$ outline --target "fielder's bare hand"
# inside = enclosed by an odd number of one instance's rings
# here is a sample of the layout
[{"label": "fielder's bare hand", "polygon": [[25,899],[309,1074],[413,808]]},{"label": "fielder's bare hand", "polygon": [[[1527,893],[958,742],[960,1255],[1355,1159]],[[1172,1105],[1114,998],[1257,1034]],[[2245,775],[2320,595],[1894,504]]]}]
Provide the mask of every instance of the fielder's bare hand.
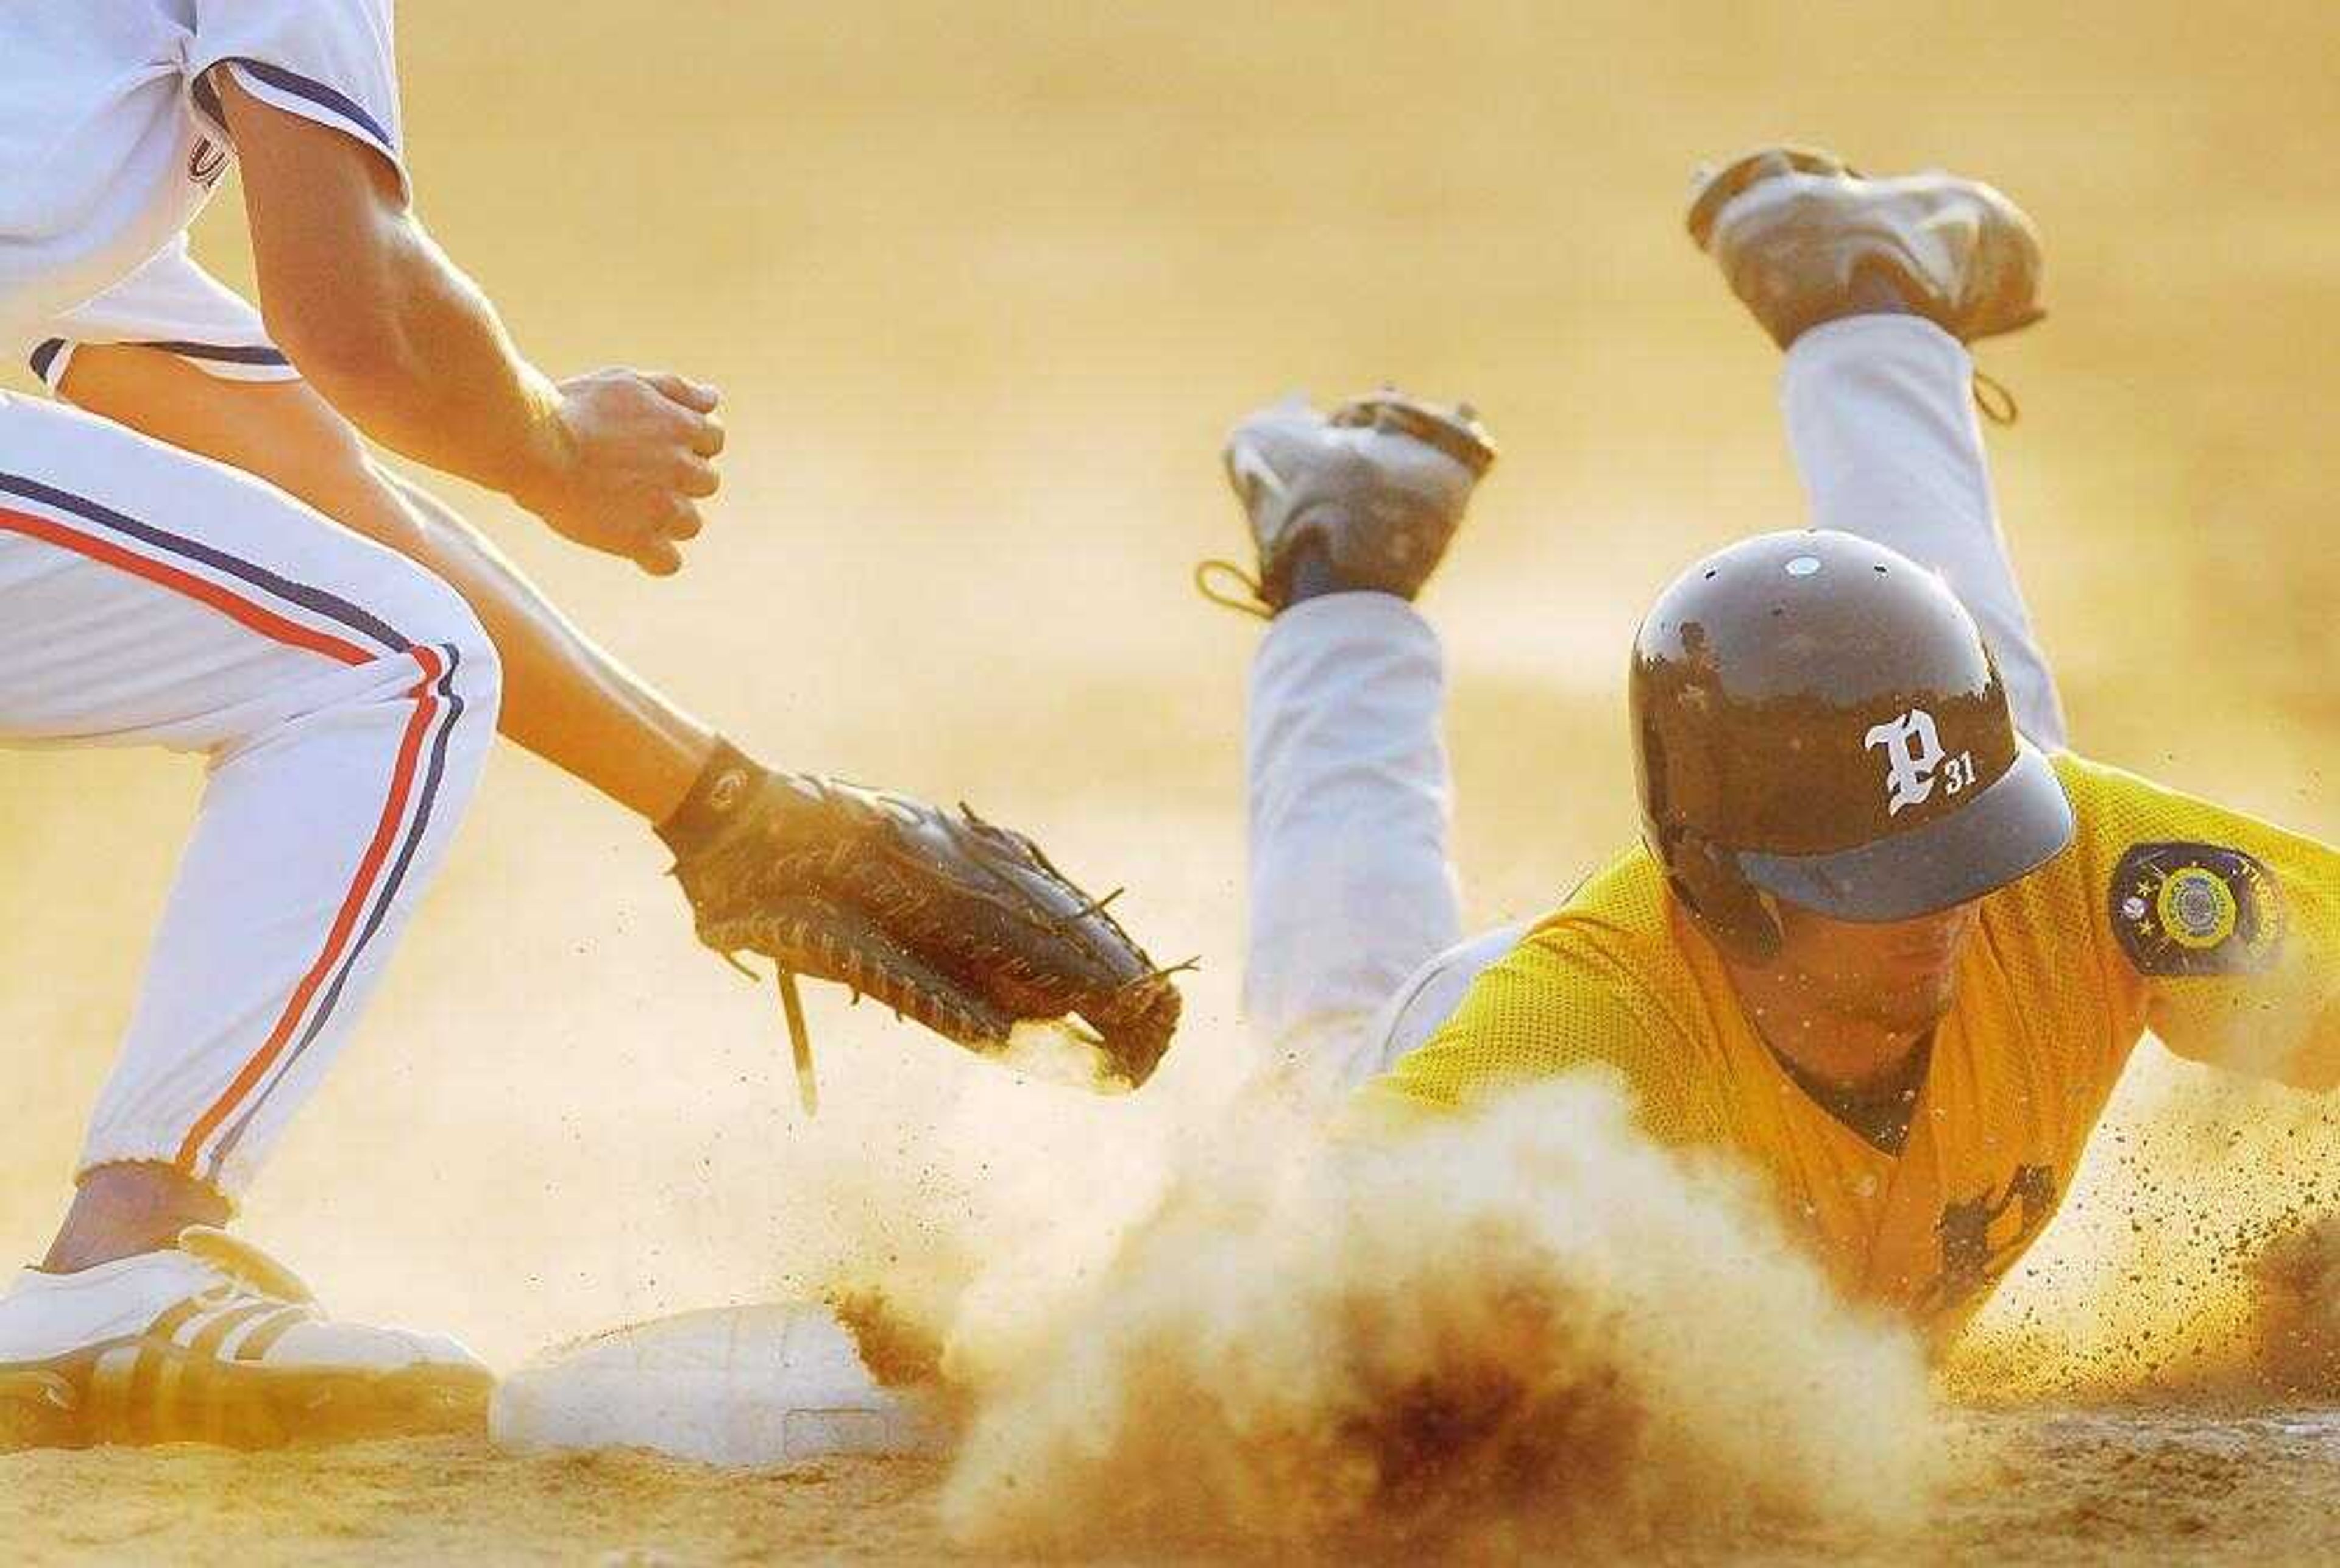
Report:
[{"label": "fielder's bare hand", "polygon": [[713,461],[725,444],[717,389],[671,373],[608,368],[559,382],[545,443],[548,458],[537,476],[514,491],[514,498],[563,537],[592,549],[630,559],[653,576],[671,575],[682,566],[679,544],[697,536],[704,524],[696,501],[715,494],[720,483]]}]

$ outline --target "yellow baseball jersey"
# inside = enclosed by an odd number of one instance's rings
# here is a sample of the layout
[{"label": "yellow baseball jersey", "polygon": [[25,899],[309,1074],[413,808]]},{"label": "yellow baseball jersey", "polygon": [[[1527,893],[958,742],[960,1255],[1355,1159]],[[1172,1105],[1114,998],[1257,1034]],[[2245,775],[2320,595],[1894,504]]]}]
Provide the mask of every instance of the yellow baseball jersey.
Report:
[{"label": "yellow baseball jersey", "polygon": [[1939,1024],[1902,1153],[1887,1154],[1826,1110],[1792,1078],[1747,1021],[1716,950],[1669,893],[1660,867],[1638,847],[1597,874],[1485,973],[1441,1030],[1363,1093],[1384,1109],[1463,1107],[1511,1084],[1600,1066],[1623,1075],[1645,1131],[1662,1143],[1736,1150],[1770,1178],[1790,1228],[1806,1235],[1843,1293],[1907,1312],[1941,1337],[1961,1325],[2053,1215],[2134,1044],[2148,1027],[2176,1053],[2315,1087],[2340,1083],[2340,851],[2068,754],[2054,764],[2076,810],[2076,839],[2057,858],[1982,900],[1977,929],[1959,962],[1955,1005]]}]

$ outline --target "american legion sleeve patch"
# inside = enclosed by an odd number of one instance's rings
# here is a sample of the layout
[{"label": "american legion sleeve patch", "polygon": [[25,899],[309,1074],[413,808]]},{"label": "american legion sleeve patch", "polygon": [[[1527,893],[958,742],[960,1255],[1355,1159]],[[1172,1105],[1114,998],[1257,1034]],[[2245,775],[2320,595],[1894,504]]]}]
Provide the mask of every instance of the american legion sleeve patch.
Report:
[{"label": "american legion sleeve patch", "polygon": [[2135,968],[2144,977],[2196,977],[2257,972],[2272,964],[2282,938],[2282,907],[2277,879],[2255,857],[2233,849],[2200,843],[2166,842],[2135,845],[2120,860],[2110,881],[2109,913],[2113,931]]}]

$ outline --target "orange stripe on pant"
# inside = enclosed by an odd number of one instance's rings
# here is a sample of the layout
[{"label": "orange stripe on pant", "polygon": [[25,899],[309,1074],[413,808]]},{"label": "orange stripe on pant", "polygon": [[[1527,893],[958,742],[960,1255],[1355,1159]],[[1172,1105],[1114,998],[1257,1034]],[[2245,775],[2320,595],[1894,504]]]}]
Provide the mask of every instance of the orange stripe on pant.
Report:
[{"label": "orange stripe on pant", "polygon": [[382,814],[318,956],[297,987],[267,1038],[211,1107],[195,1122],[177,1153],[175,1165],[193,1176],[203,1145],[262,1080],[285,1047],[318,989],[333,968],[359,919],[405,815],[423,739],[441,704],[430,689],[444,671],[444,662],[436,650],[419,645],[408,650],[423,674],[410,694],[417,703],[401,740]]},{"label": "orange stripe on pant", "polygon": [[362,664],[379,656],[337,637],[312,629],[249,601],[207,580],[144,557],[111,541],[88,536],[44,518],[0,507],[0,531],[21,534],[136,576],[179,595],[197,600],[273,640],[330,657],[348,665]]}]

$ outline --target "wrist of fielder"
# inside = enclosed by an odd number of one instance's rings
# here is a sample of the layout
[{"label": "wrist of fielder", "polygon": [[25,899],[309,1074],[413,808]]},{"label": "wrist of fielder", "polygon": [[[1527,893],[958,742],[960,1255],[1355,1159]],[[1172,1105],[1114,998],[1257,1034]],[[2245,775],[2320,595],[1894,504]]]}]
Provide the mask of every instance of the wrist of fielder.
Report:
[{"label": "wrist of fielder", "polygon": [[532,367],[524,373],[520,389],[524,407],[520,434],[501,471],[487,480],[492,486],[531,512],[543,517],[558,508],[577,461],[577,441],[562,414],[562,400],[556,385]]}]

